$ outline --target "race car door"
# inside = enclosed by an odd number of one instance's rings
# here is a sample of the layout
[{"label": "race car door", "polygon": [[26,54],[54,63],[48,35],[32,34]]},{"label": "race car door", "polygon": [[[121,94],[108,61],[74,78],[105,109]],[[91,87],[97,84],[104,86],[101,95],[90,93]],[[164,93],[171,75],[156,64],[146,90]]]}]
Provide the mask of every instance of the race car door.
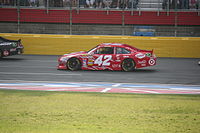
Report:
[{"label": "race car door", "polygon": [[89,59],[88,61],[88,66],[92,67],[93,69],[102,70],[107,69],[111,69],[111,66],[113,61],[114,47],[100,47],[96,49],[96,52],[95,50],[93,56],[93,60],[91,63]]},{"label": "race car door", "polygon": [[130,58],[130,55],[131,51],[123,47],[116,47],[115,51],[115,55],[113,59],[114,61],[113,66],[112,64],[113,69],[117,70],[121,70],[122,69],[121,66],[122,61],[126,58]]}]

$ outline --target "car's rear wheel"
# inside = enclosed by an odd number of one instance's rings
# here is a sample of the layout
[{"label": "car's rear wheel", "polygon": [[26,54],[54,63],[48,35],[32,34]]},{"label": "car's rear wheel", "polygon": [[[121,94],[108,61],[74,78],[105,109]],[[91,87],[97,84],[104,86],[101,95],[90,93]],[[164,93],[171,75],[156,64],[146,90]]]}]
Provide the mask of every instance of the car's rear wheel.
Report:
[{"label": "car's rear wheel", "polygon": [[122,62],[121,67],[122,65],[122,70],[125,71],[133,71],[135,68],[135,63],[133,59],[126,59]]},{"label": "car's rear wheel", "polygon": [[3,56],[1,49],[0,52],[0,58],[4,57]]},{"label": "car's rear wheel", "polygon": [[81,69],[81,63],[79,59],[75,58],[72,58],[68,60],[67,63],[67,68],[70,70],[75,71]]}]

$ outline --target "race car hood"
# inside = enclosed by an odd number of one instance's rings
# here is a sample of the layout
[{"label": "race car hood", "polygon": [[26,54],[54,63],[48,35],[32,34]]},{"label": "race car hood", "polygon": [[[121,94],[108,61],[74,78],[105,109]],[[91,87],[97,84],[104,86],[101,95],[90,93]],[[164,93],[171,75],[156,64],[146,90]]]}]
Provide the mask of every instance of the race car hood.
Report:
[{"label": "race car hood", "polygon": [[69,58],[74,57],[78,57],[82,55],[86,55],[88,53],[83,51],[82,51],[80,52],[76,52],[62,55],[58,60],[60,62],[66,62]]}]

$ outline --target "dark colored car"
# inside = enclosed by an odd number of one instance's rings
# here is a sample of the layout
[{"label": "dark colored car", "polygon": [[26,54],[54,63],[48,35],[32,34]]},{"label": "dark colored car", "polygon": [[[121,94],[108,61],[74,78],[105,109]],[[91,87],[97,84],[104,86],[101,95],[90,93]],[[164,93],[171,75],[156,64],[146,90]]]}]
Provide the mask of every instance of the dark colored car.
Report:
[{"label": "dark colored car", "polygon": [[12,40],[6,39],[2,37],[0,37],[0,58],[13,55],[18,55],[23,53],[23,49],[24,49],[23,45],[21,43],[21,39],[17,40]]}]

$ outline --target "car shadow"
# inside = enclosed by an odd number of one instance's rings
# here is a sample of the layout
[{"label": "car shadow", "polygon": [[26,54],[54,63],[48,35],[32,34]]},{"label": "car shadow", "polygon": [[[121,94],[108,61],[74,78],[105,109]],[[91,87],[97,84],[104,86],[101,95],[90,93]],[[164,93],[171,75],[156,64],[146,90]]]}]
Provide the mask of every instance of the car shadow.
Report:
[{"label": "car shadow", "polygon": [[146,72],[150,73],[158,72],[157,71],[156,69],[137,69],[132,72],[140,73],[144,73],[142,72],[148,73]]},{"label": "car shadow", "polygon": [[112,73],[154,73],[158,71],[159,70],[153,69],[135,69],[134,71],[124,72],[126,71],[118,70],[115,71],[111,70],[79,70],[75,71],[65,70],[59,70],[59,71],[74,72],[87,72],[94,73],[92,72],[99,73],[103,72]]}]

